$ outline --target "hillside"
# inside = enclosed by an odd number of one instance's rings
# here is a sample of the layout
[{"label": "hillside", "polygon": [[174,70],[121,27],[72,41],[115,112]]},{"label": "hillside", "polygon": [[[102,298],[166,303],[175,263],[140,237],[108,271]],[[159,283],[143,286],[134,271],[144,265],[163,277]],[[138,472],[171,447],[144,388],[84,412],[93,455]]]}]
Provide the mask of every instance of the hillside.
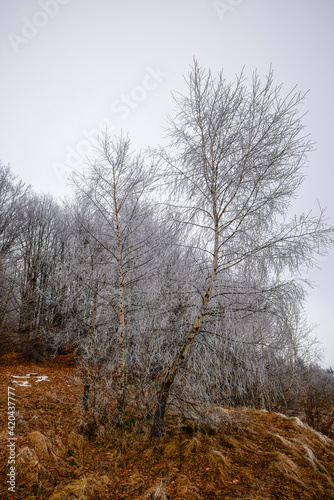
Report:
[{"label": "hillside", "polygon": [[333,441],[313,430],[297,418],[245,408],[239,409],[213,408],[217,425],[199,429],[176,415],[168,415],[165,437],[154,443],[149,439],[149,426],[146,422],[133,421],[129,415],[124,430],[108,435],[106,428],[101,428],[99,433],[93,440],[83,439],[80,429],[82,418],[79,404],[82,393],[82,385],[76,374],[76,367],[68,355],[42,365],[32,364],[10,355],[2,357],[1,378],[1,408],[7,410],[7,387],[15,388],[16,424],[15,430],[17,475],[15,493],[9,493],[5,485],[8,459],[7,412],[1,411],[1,478],[0,497],[18,500],[129,499],[167,499],[180,500],[223,499],[227,500],[302,499],[326,500],[334,499],[334,452]]}]

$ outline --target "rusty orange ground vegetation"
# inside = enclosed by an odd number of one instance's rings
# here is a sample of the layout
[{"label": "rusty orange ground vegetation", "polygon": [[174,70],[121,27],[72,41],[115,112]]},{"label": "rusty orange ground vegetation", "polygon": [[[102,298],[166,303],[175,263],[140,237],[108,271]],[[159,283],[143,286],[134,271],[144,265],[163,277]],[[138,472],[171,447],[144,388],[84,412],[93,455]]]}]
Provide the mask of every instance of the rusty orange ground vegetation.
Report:
[{"label": "rusty orange ground vegetation", "polygon": [[[129,499],[144,500],[154,499],[203,500],[218,499],[231,500],[246,499],[253,500],[276,499],[327,500],[334,499],[334,449],[332,440],[312,429],[296,417],[246,408],[234,409],[213,407],[212,411],[220,425],[198,426],[176,414],[169,414],[166,423],[166,432],[160,440],[152,441],[149,436],[149,422],[138,422],[129,410],[123,428],[111,429],[102,425],[93,436],[83,433],[81,401],[83,389],[72,352],[41,365],[22,360],[17,354],[7,354],[1,358],[1,406],[5,411],[1,411],[1,475],[0,498],[18,500]],[[48,376],[48,380],[25,387],[17,386],[15,390],[17,447],[16,452],[16,494],[9,493],[5,483],[8,470],[6,442],[7,436],[7,388],[13,381],[13,375],[23,376],[29,373]]]}]

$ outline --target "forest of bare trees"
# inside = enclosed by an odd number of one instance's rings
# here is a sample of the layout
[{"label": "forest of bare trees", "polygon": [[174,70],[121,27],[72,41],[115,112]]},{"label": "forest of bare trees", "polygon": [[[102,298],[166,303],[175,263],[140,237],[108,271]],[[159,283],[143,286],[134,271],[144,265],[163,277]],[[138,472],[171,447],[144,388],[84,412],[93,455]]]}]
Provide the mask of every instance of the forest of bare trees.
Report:
[{"label": "forest of bare trees", "polygon": [[214,405],[247,406],[272,410],[287,408],[298,397],[311,397],[306,388],[333,376],[314,366],[317,361],[316,346],[303,309],[307,285],[301,279],[302,272],[316,264],[317,256],[325,254],[333,243],[333,228],[326,224],[323,210],[317,216],[309,213],[291,216],[291,205],[303,180],[303,167],[313,146],[304,132],[299,109],[305,97],[295,91],[282,96],[282,86],[275,86],[271,70],[263,83],[255,72],[250,83],[242,74],[232,83],[199,67],[196,60],[187,78],[187,95],[174,94],[175,114],[170,118],[167,131],[168,145],[138,154],[133,151],[128,137],[114,138],[102,133],[96,154],[82,171],[73,173],[71,180],[73,196],[62,203],[47,195],[38,195],[14,176],[8,166],[0,164],[0,319],[1,351],[13,346],[27,358],[40,362],[70,347],[76,351],[79,372],[82,380],[82,406],[92,427],[103,419],[113,426],[121,426],[126,412],[131,408],[137,418],[151,421],[151,437],[162,436],[166,413],[170,408],[190,418],[204,419],[208,408]]}]

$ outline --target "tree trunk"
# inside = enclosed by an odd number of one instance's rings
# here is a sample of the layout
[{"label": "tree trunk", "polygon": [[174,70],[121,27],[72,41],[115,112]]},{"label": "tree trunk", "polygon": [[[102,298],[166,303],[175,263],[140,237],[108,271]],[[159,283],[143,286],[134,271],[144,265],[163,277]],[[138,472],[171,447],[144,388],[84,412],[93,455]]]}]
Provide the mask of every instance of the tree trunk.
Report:
[{"label": "tree trunk", "polygon": [[83,394],[82,405],[85,412],[87,412],[89,408],[89,401],[90,383],[88,377],[87,377],[84,384],[84,389]]},{"label": "tree trunk", "polygon": [[157,438],[161,437],[163,432],[164,420],[170,389],[174,382],[177,372],[189,355],[190,349],[200,329],[202,323],[204,319],[204,315],[208,306],[210,299],[214,276],[213,276],[209,287],[206,294],[203,299],[201,308],[197,318],[192,327],[192,328],[177,357],[174,361],[165,379],[158,395],[156,409],[154,414],[151,432],[151,438]]},{"label": "tree trunk", "polygon": [[122,417],[126,403],[127,375],[126,347],[125,342],[125,325],[124,302],[123,271],[121,249],[121,237],[118,218],[118,213],[116,208],[117,248],[118,272],[119,300],[119,312],[118,316],[119,326],[118,333],[119,331],[119,349],[118,356],[119,354],[118,365],[118,386],[117,403],[113,419],[113,424],[116,426],[121,425]]},{"label": "tree trunk", "polygon": [[[188,357],[192,345],[201,328],[211,297],[212,291],[218,268],[218,253],[219,233],[218,226],[219,220],[216,208],[216,204],[213,200],[213,210],[215,225],[215,232],[214,247],[212,267],[212,271],[208,288],[204,297],[197,317],[180,351],[168,372],[158,395],[156,409],[153,418],[153,422],[151,430],[151,438],[158,438],[162,436],[164,424],[164,420],[170,389],[173,384],[178,371]],[[213,197],[214,199],[214,191],[212,191]]]}]

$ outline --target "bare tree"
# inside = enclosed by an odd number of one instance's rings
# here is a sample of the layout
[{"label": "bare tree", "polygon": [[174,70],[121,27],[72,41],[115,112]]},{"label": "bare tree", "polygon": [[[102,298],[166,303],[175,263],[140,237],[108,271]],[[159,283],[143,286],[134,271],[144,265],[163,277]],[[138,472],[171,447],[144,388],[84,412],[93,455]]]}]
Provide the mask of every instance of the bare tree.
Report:
[{"label": "bare tree", "polygon": [[43,195],[30,195],[27,201],[23,218],[23,226],[18,237],[17,252],[19,271],[20,290],[19,309],[19,320],[18,331],[22,342],[22,346],[26,356],[41,360],[45,346],[43,330],[50,321],[49,315],[50,311],[48,302],[49,288],[55,269],[54,265],[57,254],[58,247],[59,207],[52,197]]},{"label": "bare tree", "polygon": [[203,252],[201,267],[206,273],[205,286],[190,328],[185,334],[183,343],[170,366],[159,391],[151,432],[152,437],[161,437],[168,398],[177,373],[189,357],[194,342],[201,330],[215,289],[216,278],[248,261],[252,261],[253,271],[274,276],[284,271],[297,272],[303,265],[312,266],[315,253],[326,250],[326,246],[332,242],[333,229],[326,226],[322,213],[317,217],[305,214],[286,221],[287,211],[303,180],[301,169],[312,146],[307,137],[302,135],[303,127],[297,110],[305,97],[293,90],[281,98],[281,86],[274,86],[272,70],[263,85],[255,72],[251,84],[247,85],[242,74],[231,84],[225,81],[221,72],[216,78],[199,67],[196,60],[188,78],[189,96],[174,95],[177,108],[176,118],[170,120],[169,136],[171,140],[168,151],[161,149],[155,153],[164,165],[164,174],[171,193],[169,205],[174,211],[175,221],[188,228],[188,243]]},{"label": "bare tree", "polygon": [[[104,280],[98,285],[104,288],[118,326],[118,387],[117,404],[113,419],[114,425],[120,425],[126,402],[127,380],[128,376],[127,363],[127,315],[129,316],[131,308],[131,289],[145,274],[154,251],[154,245],[149,245],[153,235],[153,228],[147,226],[145,221],[153,214],[147,199],[154,179],[153,169],[148,169],[141,155],[134,156],[130,150],[130,142],[128,138],[111,140],[106,133],[101,140],[98,156],[85,173],[73,175],[73,181],[77,192],[86,199],[87,217],[95,222],[88,225],[81,219],[80,223],[99,247],[103,249],[109,260],[109,265],[105,266]],[[116,265],[117,285],[115,288],[113,270]]]},{"label": "bare tree", "polygon": [[15,258],[14,254],[18,243],[18,238],[24,222],[24,214],[29,192],[29,188],[27,187],[13,175],[9,167],[4,165],[0,161],[0,330],[4,330],[10,326],[13,330],[16,320],[15,281],[16,271]]}]

